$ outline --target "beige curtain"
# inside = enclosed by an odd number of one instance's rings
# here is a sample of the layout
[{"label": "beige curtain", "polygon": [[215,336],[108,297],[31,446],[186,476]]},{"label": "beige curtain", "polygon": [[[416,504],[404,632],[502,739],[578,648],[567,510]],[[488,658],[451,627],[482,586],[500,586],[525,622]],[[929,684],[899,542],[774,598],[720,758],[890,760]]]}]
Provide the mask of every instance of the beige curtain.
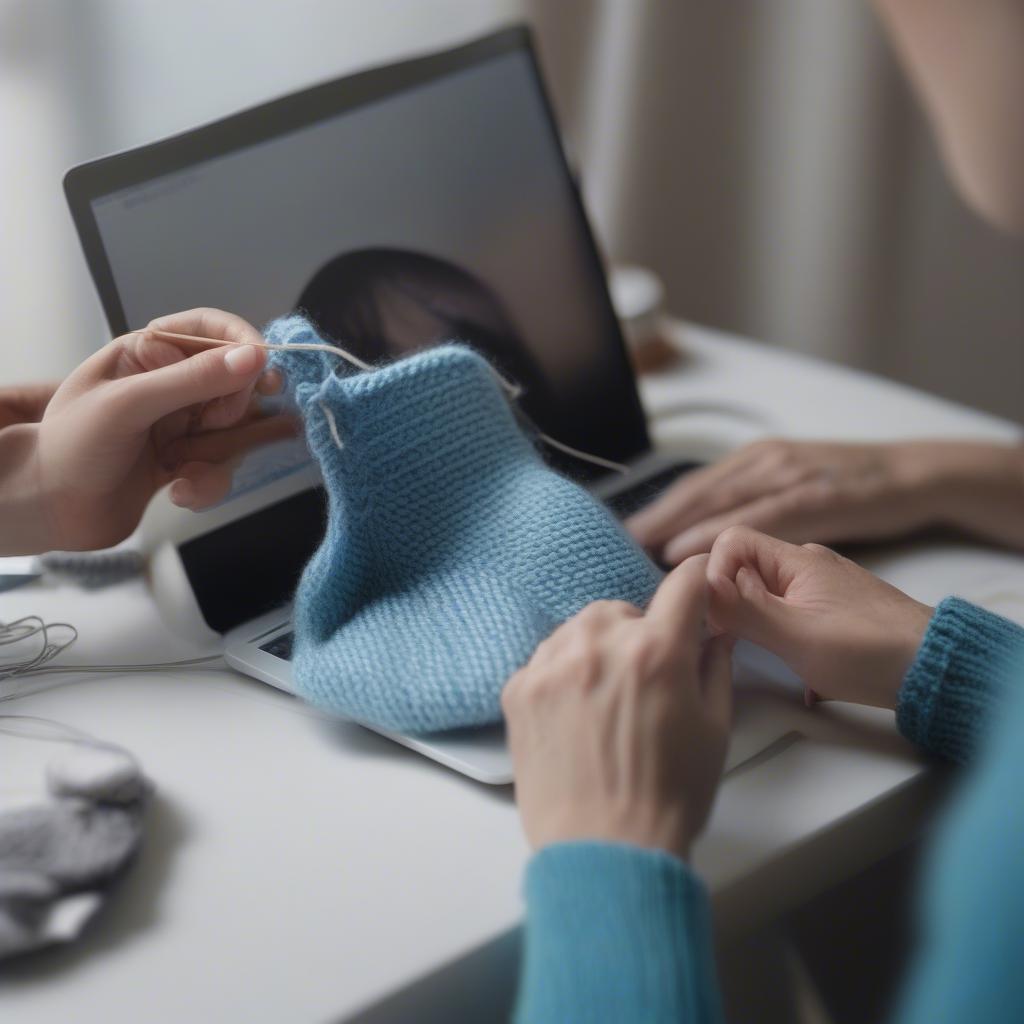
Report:
[{"label": "beige curtain", "polygon": [[865,0],[675,0],[570,0],[557,3],[536,0],[528,6],[537,25],[549,78],[584,179],[585,193],[609,255],[653,266],[666,280],[671,308],[686,317],[885,374],[1016,419],[1024,415],[1024,246],[998,236],[964,208],[945,180],[925,123]]},{"label": "beige curtain", "polygon": [[546,73],[600,238],[609,257],[651,265],[666,281],[671,308],[688,319],[736,330],[782,345],[878,371],[1003,414],[1018,416],[1024,372],[1024,249],[989,230],[961,206],[942,175],[926,128],[864,0],[287,0],[0,0],[0,107],[5,141],[0,248],[6,377],[59,373],[95,345],[103,330],[59,191],[60,176],[69,163],[153,138],[321,78],[459,40],[525,16],[536,28]]}]

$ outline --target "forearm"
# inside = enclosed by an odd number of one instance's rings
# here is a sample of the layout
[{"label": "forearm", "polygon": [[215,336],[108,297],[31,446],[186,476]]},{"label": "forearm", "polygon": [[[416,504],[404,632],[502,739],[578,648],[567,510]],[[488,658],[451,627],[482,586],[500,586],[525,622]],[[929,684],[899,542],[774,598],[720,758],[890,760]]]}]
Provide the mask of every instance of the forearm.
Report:
[{"label": "forearm", "polygon": [[0,430],[0,556],[36,553],[49,550],[52,532],[40,488],[37,461],[37,428],[35,424],[17,424]]},{"label": "forearm", "polygon": [[583,1020],[594,1022],[636,1020],[656,1024],[683,1021],[696,1024],[721,1021],[720,1001],[714,970],[709,906],[705,889],[685,864],[660,851],[607,843],[580,842],[551,845],[537,854],[528,869],[526,887],[528,908],[523,971],[516,1018],[525,1024]]},{"label": "forearm", "polygon": [[960,763],[970,762],[1015,683],[1020,664],[1024,661],[1024,628],[957,598],[947,598],[937,607],[917,655],[903,681],[896,705],[897,723],[902,734],[932,754]]},{"label": "forearm", "polygon": [[905,468],[902,473],[904,484],[920,511],[918,518],[920,526],[952,527],[987,541],[1024,551],[1024,445],[944,441],[930,442],[915,442],[894,446],[898,458]]},{"label": "forearm", "polygon": [[1024,232],[1024,122],[1019,113],[1019,98],[1024,92],[1024,4],[1019,0],[874,0],[894,45],[932,121],[953,176],[967,201],[999,228]]}]

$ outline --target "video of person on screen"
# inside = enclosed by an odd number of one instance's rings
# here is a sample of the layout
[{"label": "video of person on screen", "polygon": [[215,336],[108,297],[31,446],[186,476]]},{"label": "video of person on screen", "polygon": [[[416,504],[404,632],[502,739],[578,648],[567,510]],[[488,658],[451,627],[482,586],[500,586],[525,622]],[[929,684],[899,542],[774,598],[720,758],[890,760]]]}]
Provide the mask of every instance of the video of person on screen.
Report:
[{"label": "video of person on screen", "polygon": [[496,293],[476,275],[446,259],[407,249],[375,247],[344,252],[322,265],[302,291],[296,304],[297,311],[309,319],[323,337],[371,363],[386,363],[434,345],[450,342],[464,343],[485,357],[505,378],[521,386],[527,401],[540,399],[544,389],[544,377]]}]

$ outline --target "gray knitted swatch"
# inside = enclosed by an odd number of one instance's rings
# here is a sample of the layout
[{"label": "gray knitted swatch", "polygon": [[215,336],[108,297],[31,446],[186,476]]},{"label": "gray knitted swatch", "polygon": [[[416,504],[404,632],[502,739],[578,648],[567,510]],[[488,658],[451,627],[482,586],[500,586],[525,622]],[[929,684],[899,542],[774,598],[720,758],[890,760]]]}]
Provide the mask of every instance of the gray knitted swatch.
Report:
[{"label": "gray knitted swatch", "polygon": [[122,872],[140,845],[143,812],[150,787],[133,758],[120,750],[99,747],[76,749],[72,754],[48,766],[47,779],[51,800],[0,812],[0,959],[75,938],[102,904],[111,882]]}]

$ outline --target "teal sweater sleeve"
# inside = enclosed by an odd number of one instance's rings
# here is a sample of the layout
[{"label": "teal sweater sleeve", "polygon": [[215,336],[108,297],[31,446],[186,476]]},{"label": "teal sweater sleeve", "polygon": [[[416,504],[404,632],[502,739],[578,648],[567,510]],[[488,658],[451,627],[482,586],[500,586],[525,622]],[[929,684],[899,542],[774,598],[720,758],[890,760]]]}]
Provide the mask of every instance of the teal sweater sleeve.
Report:
[{"label": "teal sweater sleeve", "polygon": [[709,904],[705,887],[684,863],[665,853],[622,844],[575,842],[553,845],[542,850],[531,860],[526,877],[527,916],[524,961],[516,1018],[519,1024],[599,1024],[639,1020],[649,1024],[703,1024],[722,1020],[715,974]]},{"label": "teal sweater sleeve", "polygon": [[922,645],[901,686],[896,711],[897,723],[902,734],[932,754],[961,763],[970,760],[991,719],[993,709],[1003,701],[1011,676],[1024,657],[1024,628],[958,598],[947,598],[938,605],[927,629]]},{"label": "teal sweater sleeve", "polygon": [[[939,604],[899,694],[896,719],[903,734],[930,752],[962,763],[971,759],[998,706],[1005,707],[1013,680],[1021,691],[994,747],[945,829],[930,879],[923,949],[897,1017],[899,1024],[933,1024],[986,1020],[1024,1020],[1024,891],[1019,866],[1024,863],[1024,803],[1017,798],[1024,776],[1024,629],[954,597]],[[638,1021],[702,1024],[721,1021],[707,892],[686,865],[663,853],[623,845],[571,842],[546,848],[532,859],[526,878],[527,917],[525,957],[517,1011],[518,1024]]]},{"label": "teal sweater sleeve", "polygon": [[924,888],[918,953],[896,1016],[897,1024],[964,1024],[1024,1021],[1024,803],[1020,797],[1024,776],[1024,665],[1022,661],[978,758],[940,828],[930,854]]}]

